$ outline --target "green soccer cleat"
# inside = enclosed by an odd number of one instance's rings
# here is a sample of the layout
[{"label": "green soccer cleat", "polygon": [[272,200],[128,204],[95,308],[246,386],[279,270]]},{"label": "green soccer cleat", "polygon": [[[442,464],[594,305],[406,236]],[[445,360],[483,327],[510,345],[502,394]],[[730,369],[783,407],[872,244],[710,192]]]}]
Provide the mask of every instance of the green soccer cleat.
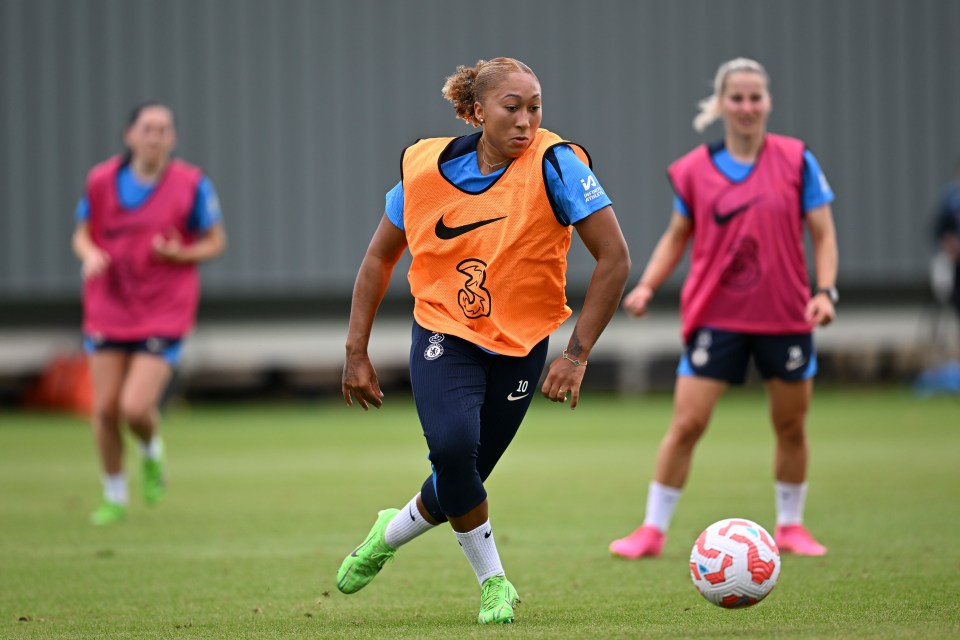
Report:
[{"label": "green soccer cleat", "polygon": [[144,458],[142,472],[142,489],[144,501],[149,505],[154,505],[161,501],[166,494],[166,486],[162,459],[156,459]]},{"label": "green soccer cleat", "polygon": [[380,571],[386,562],[394,556],[396,549],[390,548],[385,541],[385,531],[388,524],[400,510],[391,508],[379,511],[377,519],[364,542],[345,558],[337,574],[337,589],[346,594],[351,594],[357,592],[371,582]]},{"label": "green soccer cleat", "polygon": [[127,509],[125,505],[108,501],[104,498],[98,508],[90,514],[90,520],[93,525],[100,526],[107,525],[123,521],[126,517]]},{"label": "green soccer cleat", "polygon": [[520,598],[514,587],[503,575],[489,577],[483,582],[481,592],[481,606],[478,618],[478,624],[505,624],[512,623],[514,619],[514,608],[520,604]]}]

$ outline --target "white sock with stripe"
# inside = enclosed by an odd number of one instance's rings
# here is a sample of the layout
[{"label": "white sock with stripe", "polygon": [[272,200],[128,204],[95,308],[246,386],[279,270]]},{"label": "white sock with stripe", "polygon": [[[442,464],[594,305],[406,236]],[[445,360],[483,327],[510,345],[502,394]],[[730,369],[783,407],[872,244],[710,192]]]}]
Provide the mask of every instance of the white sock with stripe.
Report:
[{"label": "white sock with stripe", "polygon": [[505,575],[492,533],[492,529],[489,520],[470,532],[454,532],[481,585],[487,578],[497,575]]},{"label": "white sock with stripe", "polygon": [[436,526],[426,521],[420,513],[417,504],[417,495],[389,522],[385,531],[385,541],[391,548],[395,549]]}]

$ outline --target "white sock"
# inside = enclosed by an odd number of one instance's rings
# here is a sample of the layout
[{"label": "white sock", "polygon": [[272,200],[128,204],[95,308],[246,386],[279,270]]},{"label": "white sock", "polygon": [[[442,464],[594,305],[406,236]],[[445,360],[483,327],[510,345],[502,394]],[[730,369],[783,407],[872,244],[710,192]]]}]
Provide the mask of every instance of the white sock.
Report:
[{"label": "white sock", "polygon": [[116,474],[104,474],[102,481],[104,490],[104,498],[108,501],[112,503],[124,505],[128,504],[128,490],[125,475],[122,471]]},{"label": "white sock", "polygon": [[385,532],[385,541],[391,548],[395,549],[436,526],[426,521],[420,513],[417,504],[417,495],[388,523]]},{"label": "white sock", "polygon": [[682,488],[669,487],[654,481],[649,484],[644,525],[652,526],[665,533],[668,529],[675,509],[682,493]]},{"label": "white sock", "polygon": [[777,525],[794,525],[802,523],[807,489],[807,483],[795,484],[775,481]]},{"label": "white sock", "polygon": [[470,532],[454,532],[481,585],[487,578],[497,575],[505,575],[497,550],[489,520]]},{"label": "white sock", "polygon": [[144,443],[144,442],[138,440],[139,447],[144,457],[153,460],[159,460],[163,454],[163,444],[162,439],[158,434],[154,434],[149,442]]}]

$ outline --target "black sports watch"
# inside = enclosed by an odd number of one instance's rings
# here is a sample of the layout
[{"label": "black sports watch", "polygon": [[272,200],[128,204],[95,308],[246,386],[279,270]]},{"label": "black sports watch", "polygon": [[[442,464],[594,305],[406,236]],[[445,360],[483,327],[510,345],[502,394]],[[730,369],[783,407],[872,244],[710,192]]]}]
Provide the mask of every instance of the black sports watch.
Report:
[{"label": "black sports watch", "polygon": [[838,291],[836,287],[818,287],[816,290],[816,294],[826,294],[833,304],[837,305],[839,301],[839,295]]}]

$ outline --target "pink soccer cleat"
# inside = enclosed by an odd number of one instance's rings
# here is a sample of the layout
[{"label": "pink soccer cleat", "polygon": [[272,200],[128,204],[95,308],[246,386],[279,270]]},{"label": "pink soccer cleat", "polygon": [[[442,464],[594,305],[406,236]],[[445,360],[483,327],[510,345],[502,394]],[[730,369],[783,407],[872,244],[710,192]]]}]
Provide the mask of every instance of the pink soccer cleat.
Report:
[{"label": "pink soccer cleat", "polygon": [[791,553],[806,556],[824,556],[827,552],[827,548],[817,542],[802,524],[793,525],[777,525],[774,536],[776,544],[782,553]]},{"label": "pink soccer cleat", "polygon": [[665,534],[653,526],[643,525],[626,537],[612,542],[609,546],[610,552],[617,556],[629,559],[638,559],[642,557],[656,557],[660,555],[666,539]]}]

